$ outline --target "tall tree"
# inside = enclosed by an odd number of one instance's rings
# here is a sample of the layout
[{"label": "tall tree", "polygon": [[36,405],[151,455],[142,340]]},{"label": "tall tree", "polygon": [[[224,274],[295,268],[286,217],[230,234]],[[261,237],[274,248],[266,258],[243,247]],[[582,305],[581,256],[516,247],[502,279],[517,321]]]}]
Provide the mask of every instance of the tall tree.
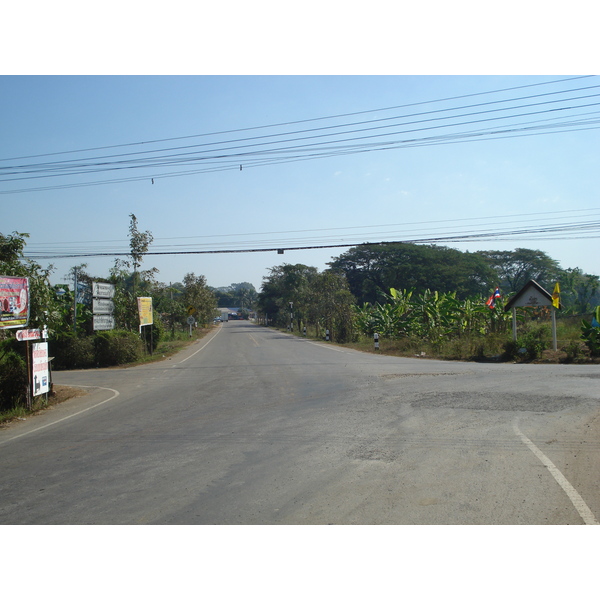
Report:
[{"label": "tall tree", "polygon": [[495,276],[493,271],[483,257],[468,252],[464,253],[454,249],[439,246],[400,243],[368,246],[364,245],[354,247],[328,264],[333,271],[345,274],[350,286],[350,290],[360,304],[367,302],[373,304],[384,299],[391,288],[402,289],[412,289],[418,292],[433,289],[443,292],[456,292],[460,298],[485,294]]},{"label": "tall tree", "polygon": [[193,307],[196,311],[196,317],[199,322],[204,323],[208,323],[214,316],[217,305],[216,299],[214,295],[206,285],[206,278],[202,275],[196,275],[193,273],[189,273],[184,276],[183,281],[184,288],[182,296],[183,303],[188,307]]},{"label": "tall tree", "polygon": [[[148,251],[149,247],[153,241],[153,236],[150,231],[140,232],[138,228],[138,222],[136,216],[132,213],[130,215],[129,235],[131,260],[128,265],[133,268],[133,292],[134,298],[137,294],[138,282],[138,270],[141,265],[144,256]],[[144,279],[152,278],[158,270],[154,268],[144,273]]]},{"label": "tall tree", "polygon": [[560,269],[557,261],[551,258],[543,251],[518,248],[513,251],[479,251],[475,253],[485,259],[495,272],[497,277],[497,283],[502,289],[505,294],[518,292],[529,280],[534,280],[544,287],[549,288],[558,278]]},{"label": "tall tree", "polygon": [[582,314],[591,312],[600,302],[600,277],[598,276],[585,273],[579,268],[567,269],[561,272],[559,279],[561,286],[561,302],[564,308],[565,314]]},{"label": "tall tree", "polygon": [[284,264],[269,269],[269,275],[263,278],[263,283],[257,301],[258,311],[267,316],[269,320],[281,325],[289,324],[290,312],[289,304],[293,303],[293,310],[298,316],[303,309],[305,296],[310,282],[319,273],[317,268],[301,264]]}]

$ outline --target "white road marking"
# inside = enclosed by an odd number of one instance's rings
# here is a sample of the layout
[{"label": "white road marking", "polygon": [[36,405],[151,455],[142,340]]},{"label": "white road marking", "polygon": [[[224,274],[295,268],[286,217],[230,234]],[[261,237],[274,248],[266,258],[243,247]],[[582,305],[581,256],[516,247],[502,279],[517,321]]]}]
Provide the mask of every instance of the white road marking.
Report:
[{"label": "white road marking", "polygon": [[221,330],[223,328],[219,327],[216,331],[215,335],[210,339],[200,348],[192,354],[178,363],[176,363],[173,366],[181,364],[185,362],[193,357],[202,350],[211,342],[214,340]]},{"label": "white road marking", "polygon": [[113,392],[113,396],[94,405],[62,418],[47,424],[9,438],[5,440],[0,441],[0,445],[16,439],[55,425],[61,422],[69,419],[93,409],[101,405],[111,401],[118,397],[120,395],[118,391],[111,388],[108,388],[96,386],[90,386],[70,384],[70,387],[91,388],[106,390]]},{"label": "white road marking", "polygon": [[591,510],[580,495],[548,457],[526,436],[521,432],[518,426],[518,417],[514,423],[513,427],[516,434],[533,453],[547,468],[551,474],[567,495],[586,525],[600,525]]},{"label": "white road marking", "polygon": [[323,348],[328,348],[328,349],[342,353],[346,353],[345,351],[322,343],[307,341],[307,343]]}]

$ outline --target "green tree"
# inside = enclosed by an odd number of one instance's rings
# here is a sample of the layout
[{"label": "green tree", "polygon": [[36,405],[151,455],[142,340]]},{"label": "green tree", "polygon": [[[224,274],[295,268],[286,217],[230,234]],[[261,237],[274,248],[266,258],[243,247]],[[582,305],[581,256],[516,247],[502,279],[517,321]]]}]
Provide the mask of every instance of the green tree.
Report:
[{"label": "green tree", "polygon": [[9,235],[0,234],[0,275],[29,278],[29,297],[30,309],[29,328],[43,328],[45,324],[54,327],[60,325],[56,323],[50,323],[49,319],[54,312],[56,300],[56,296],[51,286],[49,278],[54,269],[52,265],[45,268],[24,256],[24,249],[29,235],[25,233],[14,232]]},{"label": "green tree", "polygon": [[416,292],[423,292],[427,289],[435,289],[441,292],[456,292],[459,298],[483,294],[496,276],[484,258],[476,254],[465,253],[446,247],[399,243],[398,244],[364,245],[354,247],[329,263],[331,269],[346,276],[352,293],[360,304],[367,302],[373,304],[384,299],[389,289],[412,289]]},{"label": "green tree", "polygon": [[193,273],[189,273],[184,276],[183,281],[184,291],[183,289],[182,300],[185,305],[196,309],[196,319],[201,323],[207,323],[213,319],[217,306],[216,299],[214,295],[206,285],[206,278],[202,275],[196,275]]},{"label": "green tree", "polygon": [[584,273],[579,267],[562,271],[559,278],[561,289],[561,303],[564,308],[564,313],[576,315],[590,312],[596,305],[600,303],[600,277]]},{"label": "green tree", "polygon": [[343,275],[329,271],[317,274],[311,279],[303,297],[303,308],[308,318],[308,322],[316,326],[318,336],[322,328],[330,331],[330,339],[343,343],[351,341],[353,337],[353,308],[356,300],[349,290],[348,282]]},{"label": "green tree", "polygon": [[[138,292],[138,280],[140,276],[138,272],[144,256],[148,251],[149,247],[153,241],[153,236],[150,231],[140,232],[138,228],[138,222],[136,217],[133,213],[128,216],[130,216],[129,235],[131,260],[127,261],[127,265],[133,269],[133,296],[135,297],[142,292]],[[154,268],[141,274],[141,278],[147,281],[154,280],[154,275],[159,271]]]},{"label": "green tree", "polygon": [[257,308],[260,313],[267,316],[269,321],[281,326],[287,326],[290,321],[290,302],[293,303],[293,311],[297,319],[302,319],[303,313],[306,309],[306,297],[309,285],[318,272],[317,268],[301,264],[285,264],[269,269],[269,275],[263,278],[263,283],[257,299]]},{"label": "green tree", "polygon": [[560,269],[557,261],[551,258],[543,251],[518,248],[513,251],[478,251],[476,254],[484,258],[494,271],[496,275],[496,282],[500,287],[504,294],[515,293],[524,287],[529,280],[534,280],[542,286],[548,289],[559,277]]}]

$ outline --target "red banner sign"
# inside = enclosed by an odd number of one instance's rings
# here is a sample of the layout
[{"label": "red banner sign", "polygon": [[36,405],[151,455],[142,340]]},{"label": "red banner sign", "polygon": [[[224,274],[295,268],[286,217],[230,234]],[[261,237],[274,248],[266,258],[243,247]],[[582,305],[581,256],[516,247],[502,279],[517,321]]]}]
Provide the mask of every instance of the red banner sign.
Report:
[{"label": "red banner sign", "polygon": [[12,328],[25,327],[29,319],[29,294],[28,279],[24,278],[5,276],[0,276],[0,328]]}]

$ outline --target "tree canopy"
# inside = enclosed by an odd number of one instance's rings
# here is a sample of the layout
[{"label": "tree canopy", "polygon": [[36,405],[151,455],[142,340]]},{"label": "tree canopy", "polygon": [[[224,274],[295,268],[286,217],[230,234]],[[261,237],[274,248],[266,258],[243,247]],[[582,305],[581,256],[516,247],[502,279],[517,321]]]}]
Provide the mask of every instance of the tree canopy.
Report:
[{"label": "tree canopy", "polygon": [[456,293],[461,298],[470,296],[485,295],[495,279],[495,273],[486,259],[482,256],[445,247],[438,246],[399,243],[380,245],[363,245],[352,248],[328,264],[332,271],[345,274],[352,293],[360,303],[374,303],[382,300],[391,288],[404,289],[413,289],[419,293],[427,289]]}]

